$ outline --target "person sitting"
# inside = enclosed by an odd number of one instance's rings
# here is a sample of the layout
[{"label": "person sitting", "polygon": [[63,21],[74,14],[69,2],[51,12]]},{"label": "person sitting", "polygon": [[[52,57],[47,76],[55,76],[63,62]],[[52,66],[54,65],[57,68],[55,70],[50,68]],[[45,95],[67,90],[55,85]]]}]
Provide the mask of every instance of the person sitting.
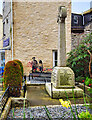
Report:
[{"label": "person sitting", "polygon": [[39,69],[41,73],[43,70],[43,65],[42,60],[39,60]]},{"label": "person sitting", "polygon": [[37,59],[36,61],[34,56],[32,59],[33,59],[32,64],[32,73],[35,72],[36,72],[38,65]]}]

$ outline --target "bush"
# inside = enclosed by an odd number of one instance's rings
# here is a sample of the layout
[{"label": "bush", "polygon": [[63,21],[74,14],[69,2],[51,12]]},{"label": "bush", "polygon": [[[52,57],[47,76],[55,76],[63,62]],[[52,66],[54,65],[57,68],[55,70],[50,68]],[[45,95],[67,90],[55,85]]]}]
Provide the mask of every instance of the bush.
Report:
[{"label": "bush", "polygon": [[69,54],[68,52],[69,57],[67,61],[67,66],[68,66],[73,69],[73,70],[75,74],[76,79],[78,76],[79,76],[87,78],[85,77],[88,76],[89,76],[89,64],[90,56],[87,50],[89,49],[89,50],[92,54],[92,32],[91,34],[87,34],[87,35],[78,47],[75,48],[77,49],[73,49]]},{"label": "bush", "polygon": [[9,91],[10,92],[9,95],[12,96],[20,96],[20,91],[22,83],[22,75],[20,66],[17,62],[13,61],[10,61],[6,63],[3,76],[4,80],[4,90],[9,86],[10,86]]},{"label": "bush", "polygon": [[78,76],[75,80],[77,82],[83,82],[81,81],[85,79],[85,77]]},{"label": "bush", "polygon": [[90,112],[86,110],[86,112],[83,112],[83,111],[79,114],[79,118],[81,118],[83,120],[88,119],[92,120],[92,114],[88,113]]},{"label": "bush", "polygon": [[86,76],[85,85],[87,85],[88,86],[92,84],[92,79],[91,79],[87,77]]},{"label": "bush", "polygon": [[12,60],[16,62],[20,65],[20,66],[22,74],[23,77],[23,65],[21,61],[19,60]]}]

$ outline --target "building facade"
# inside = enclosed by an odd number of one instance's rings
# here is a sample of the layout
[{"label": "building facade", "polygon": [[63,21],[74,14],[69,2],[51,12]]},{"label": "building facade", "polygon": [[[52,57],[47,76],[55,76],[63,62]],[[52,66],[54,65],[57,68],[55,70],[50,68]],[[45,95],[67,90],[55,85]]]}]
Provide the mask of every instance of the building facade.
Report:
[{"label": "building facade", "polygon": [[3,39],[2,41],[3,33],[3,21],[2,23],[3,18],[1,14],[0,15],[0,77],[1,77],[4,71],[3,68],[4,70],[5,62],[5,52],[6,51],[2,50],[3,46]]},{"label": "building facade", "polygon": [[71,44],[71,48],[74,49],[78,46],[79,46],[79,45],[81,42],[86,36],[86,34],[88,34],[92,32],[92,8],[90,8],[90,9],[84,12],[82,13],[84,14],[80,14],[72,13],[72,17],[71,21],[72,19],[71,24],[72,22],[71,27],[71,33],[72,31],[71,37],[71,41],[72,39]]},{"label": "building facade", "polygon": [[2,20],[3,18],[1,14],[0,15],[0,49],[2,49],[2,47],[3,43],[1,39],[2,39],[3,35],[3,24]]},{"label": "building facade", "polygon": [[[58,22],[57,24],[58,8],[61,6],[65,6],[67,9],[67,17],[65,23],[66,21],[66,52],[69,52],[71,49],[71,0],[69,0],[66,2],[22,2],[16,2],[12,3],[12,4],[8,2],[9,3],[4,2],[3,7],[3,22],[4,30],[3,34],[5,37],[5,43],[7,42],[9,44],[5,44],[5,45],[5,47],[9,46],[9,50],[6,50],[5,53],[5,62],[9,61],[13,59],[18,59],[21,61],[22,61],[24,68],[24,73],[27,74],[29,73],[30,69],[28,66],[28,62],[32,60],[32,57],[36,57],[36,59],[37,61],[42,60],[43,62],[43,66],[46,67],[52,68],[53,66],[57,65],[57,59],[58,51],[57,53],[58,47]],[[11,7],[12,5],[12,9]]]},{"label": "building facade", "polygon": [[87,25],[91,24],[92,20],[92,8],[90,8],[90,9],[84,12],[82,13],[84,14],[80,14],[72,13],[72,15],[71,19],[72,17],[71,22],[71,30],[74,34],[74,32],[77,33],[83,33],[86,26],[89,26]]},{"label": "building facade", "polygon": [[74,13],[72,13],[71,16],[71,32],[76,32],[74,33],[79,32],[81,32],[79,33],[84,32],[83,19],[83,15]]},{"label": "building facade", "polygon": [[2,41],[3,35],[3,24],[2,19],[3,21],[3,17],[0,13],[0,67],[4,67],[5,63],[5,50],[3,50],[3,39]]}]

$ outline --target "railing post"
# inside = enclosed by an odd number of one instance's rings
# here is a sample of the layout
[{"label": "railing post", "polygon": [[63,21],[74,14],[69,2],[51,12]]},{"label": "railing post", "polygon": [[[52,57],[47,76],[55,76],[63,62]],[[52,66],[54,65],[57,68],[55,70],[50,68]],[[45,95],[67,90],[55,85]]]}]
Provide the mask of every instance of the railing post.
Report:
[{"label": "railing post", "polygon": [[25,74],[24,79],[26,82],[26,76]]},{"label": "railing post", "polygon": [[24,86],[24,96],[23,96],[25,99],[26,87],[26,83]]},{"label": "railing post", "polygon": [[33,72],[32,74],[32,80],[33,78]]},{"label": "railing post", "polygon": [[29,82],[30,80],[30,72],[29,74]]}]

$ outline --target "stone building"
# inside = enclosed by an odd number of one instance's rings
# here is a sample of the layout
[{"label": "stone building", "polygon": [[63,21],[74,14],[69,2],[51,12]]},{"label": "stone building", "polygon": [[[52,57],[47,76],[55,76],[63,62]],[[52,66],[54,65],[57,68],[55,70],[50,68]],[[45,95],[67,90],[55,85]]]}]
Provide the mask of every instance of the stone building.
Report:
[{"label": "stone building", "polygon": [[86,34],[91,33],[92,31],[92,8],[90,8],[90,9],[84,12],[82,13],[84,14],[78,14],[72,13],[72,20],[71,29],[72,27],[71,32],[72,32],[71,37],[71,48],[74,49],[77,47],[86,36]]},{"label": "stone building", "polygon": [[0,15],[0,69],[4,66],[5,62],[5,51],[3,49],[3,39],[2,41],[3,33],[3,21],[2,23],[3,18],[1,14]]},{"label": "stone building", "polygon": [[58,25],[57,21],[58,11],[59,6],[65,6],[67,9],[67,17],[65,23],[66,21],[66,52],[69,52],[71,49],[71,0],[67,0],[67,2],[63,0],[60,2],[14,2],[12,3],[8,2],[4,2],[3,5],[3,21],[4,31],[3,35],[5,36],[4,48],[9,50],[6,50],[5,53],[5,62],[6,62],[13,59],[18,59],[22,61],[24,68],[24,73],[28,74],[30,70],[30,69],[27,64],[30,61],[32,57],[36,57],[37,62],[38,61],[41,59],[43,62],[43,66],[46,67],[51,68],[57,64],[57,59],[58,39]]},{"label": "stone building", "polygon": [[2,49],[2,41],[1,40],[3,36],[3,26],[2,19],[2,15],[0,13],[0,49]]}]

